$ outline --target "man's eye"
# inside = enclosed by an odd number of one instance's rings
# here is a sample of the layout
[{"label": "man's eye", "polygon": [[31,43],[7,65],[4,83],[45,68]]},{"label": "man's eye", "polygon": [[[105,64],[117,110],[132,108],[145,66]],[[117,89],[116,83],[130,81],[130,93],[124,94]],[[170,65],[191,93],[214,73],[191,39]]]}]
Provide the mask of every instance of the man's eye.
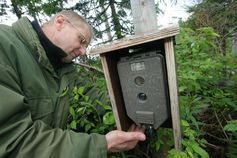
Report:
[{"label": "man's eye", "polygon": [[85,44],[86,42],[86,40],[85,39],[81,39],[81,43]]}]

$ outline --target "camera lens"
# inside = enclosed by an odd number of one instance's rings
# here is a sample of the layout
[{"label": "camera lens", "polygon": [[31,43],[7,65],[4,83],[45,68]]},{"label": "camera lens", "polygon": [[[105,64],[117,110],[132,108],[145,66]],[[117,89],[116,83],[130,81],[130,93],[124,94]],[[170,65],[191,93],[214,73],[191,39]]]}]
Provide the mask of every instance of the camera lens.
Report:
[{"label": "camera lens", "polygon": [[147,100],[147,95],[144,93],[139,93],[138,96],[139,99],[143,101]]},{"label": "camera lens", "polygon": [[145,81],[143,77],[139,76],[138,75],[135,79],[135,84],[139,86],[143,85]]}]

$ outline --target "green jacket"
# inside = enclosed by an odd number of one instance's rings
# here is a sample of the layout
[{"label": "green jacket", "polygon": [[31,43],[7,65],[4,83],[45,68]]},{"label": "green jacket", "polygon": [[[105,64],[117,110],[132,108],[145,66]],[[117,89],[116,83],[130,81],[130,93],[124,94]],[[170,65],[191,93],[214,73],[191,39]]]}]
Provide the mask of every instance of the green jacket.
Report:
[{"label": "green jacket", "polygon": [[61,69],[57,72],[55,72],[46,55],[45,51],[40,43],[37,35],[30,22],[27,18],[22,18],[11,26],[0,25],[0,158],[58,158],[96,158],[107,157],[106,143],[105,136],[97,134],[76,133],[70,130],[64,129],[68,113],[69,99],[69,95],[61,96],[64,90],[72,89],[76,77],[73,66],[70,64]]}]

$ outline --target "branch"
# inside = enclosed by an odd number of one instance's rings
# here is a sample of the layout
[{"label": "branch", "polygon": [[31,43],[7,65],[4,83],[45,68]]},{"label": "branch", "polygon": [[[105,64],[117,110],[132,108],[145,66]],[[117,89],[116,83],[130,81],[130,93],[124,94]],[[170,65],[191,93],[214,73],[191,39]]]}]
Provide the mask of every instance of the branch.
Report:
[{"label": "branch", "polygon": [[215,117],[216,117],[219,124],[227,140],[229,141],[229,139],[220,121],[215,110],[214,111]]},{"label": "branch", "polygon": [[16,14],[16,15],[18,18],[19,20],[22,16],[22,13],[17,4],[16,0],[11,0],[11,1],[13,8],[13,9]]},{"label": "branch", "polygon": [[99,72],[99,73],[104,75],[104,74],[103,70],[97,68],[92,66],[80,63],[74,63],[76,64],[86,68],[90,70],[96,71]]},{"label": "branch", "polygon": [[232,28],[228,33],[223,36],[226,37],[235,32],[237,28],[237,26],[236,26]]},{"label": "branch", "polygon": [[[100,13],[100,14],[95,17],[99,17],[106,13],[107,9],[108,11],[109,5],[107,5],[107,7],[101,12]],[[95,18],[93,22],[94,24],[97,19]]]}]

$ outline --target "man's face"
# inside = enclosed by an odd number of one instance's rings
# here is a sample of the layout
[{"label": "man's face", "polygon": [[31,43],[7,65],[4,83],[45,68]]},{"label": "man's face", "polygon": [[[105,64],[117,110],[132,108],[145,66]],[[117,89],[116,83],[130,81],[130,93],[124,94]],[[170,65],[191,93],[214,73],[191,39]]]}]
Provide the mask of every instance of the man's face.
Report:
[{"label": "man's face", "polygon": [[64,17],[65,18],[63,22],[63,28],[58,32],[56,45],[65,51],[68,55],[62,59],[64,61],[62,62],[68,63],[72,61],[75,58],[80,55],[85,55],[87,46],[88,46],[91,35],[90,31],[87,25],[85,24],[81,24],[80,27],[75,27],[77,26],[73,24]]}]

